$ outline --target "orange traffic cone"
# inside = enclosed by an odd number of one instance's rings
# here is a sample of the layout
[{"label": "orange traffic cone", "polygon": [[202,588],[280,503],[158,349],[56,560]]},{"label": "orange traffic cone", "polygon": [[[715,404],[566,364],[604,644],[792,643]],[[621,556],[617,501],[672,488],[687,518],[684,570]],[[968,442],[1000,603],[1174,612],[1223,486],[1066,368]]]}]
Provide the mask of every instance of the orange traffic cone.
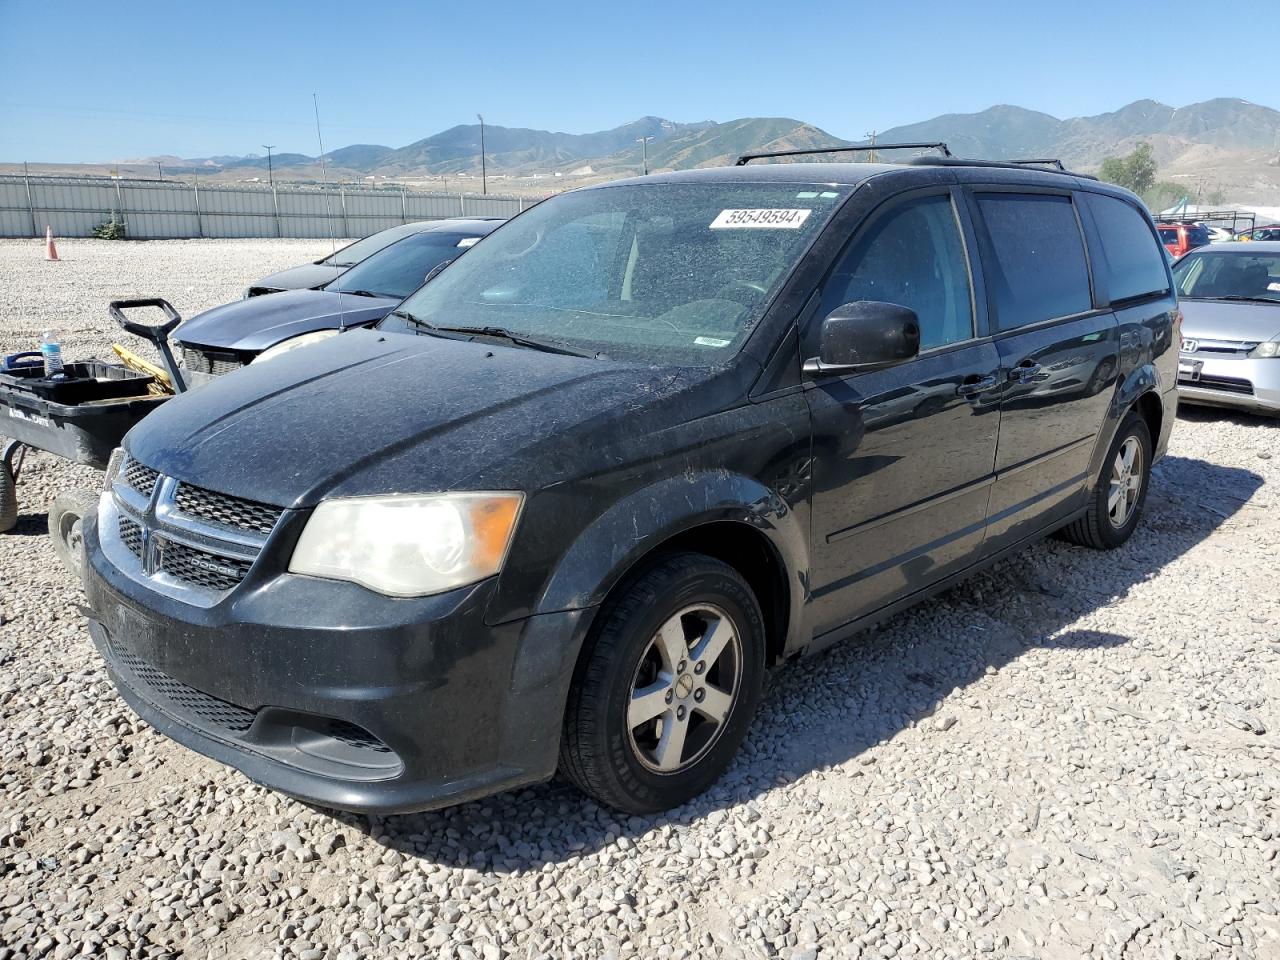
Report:
[{"label": "orange traffic cone", "polygon": [[59,258],[53,236],[51,226],[47,224],[46,231],[46,260],[58,262]]}]

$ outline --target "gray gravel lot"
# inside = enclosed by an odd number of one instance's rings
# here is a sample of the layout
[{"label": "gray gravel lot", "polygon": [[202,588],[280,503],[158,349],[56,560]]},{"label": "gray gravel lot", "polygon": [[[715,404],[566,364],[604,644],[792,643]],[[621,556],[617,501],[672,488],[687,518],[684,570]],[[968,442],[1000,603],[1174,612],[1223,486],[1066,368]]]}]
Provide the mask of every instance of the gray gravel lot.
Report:
[{"label": "gray gravel lot", "polygon": [[[274,794],[152,732],[114,694],[76,610],[79,589],[53,558],[44,513],[56,489],[95,478],[43,455],[27,460],[18,531],[0,537],[0,960],[21,957],[482,957],[1033,957],[1280,958],[1280,422],[1192,409],[1179,418],[1169,455],[1157,468],[1143,526],[1124,549],[1103,555],[1049,541],[853,641],[777,674],[741,758],[709,795],[663,818],[629,818],[598,807],[559,781],[428,815],[376,819],[329,813]],[[62,242],[63,263],[44,263],[39,241],[0,241],[0,351],[28,348],[47,325],[63,330],[70,356],[105,352],[114,334],[104,306],[114,296],[166,295],[185,315],[236,297],[250,279],[327,253],[326,242],[262,241]]]}]

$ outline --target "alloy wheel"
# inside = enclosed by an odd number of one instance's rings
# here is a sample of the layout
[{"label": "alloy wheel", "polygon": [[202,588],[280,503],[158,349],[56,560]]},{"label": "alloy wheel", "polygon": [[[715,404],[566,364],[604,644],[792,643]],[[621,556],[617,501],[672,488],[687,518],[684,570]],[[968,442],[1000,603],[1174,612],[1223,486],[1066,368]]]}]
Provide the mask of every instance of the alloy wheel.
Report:
[{"label": "alloy wheel", "polygon": [[743,659],[741,634],[725,610],[708,603],[685,607],[664,622],[645,649],[633,677],[626,721],[631,748],[642,764],[657,773],[672,774],[690,768],[709,751],[725,728],[741,684]]},{"label": "alloy wheel", "polygon": [[1137,437],[1129,436],[1117,452],[1112,465],[1107,504],[1110,523],[1117,529],[1124,527],[1136,508],[1142,484],[1142,447]]}]

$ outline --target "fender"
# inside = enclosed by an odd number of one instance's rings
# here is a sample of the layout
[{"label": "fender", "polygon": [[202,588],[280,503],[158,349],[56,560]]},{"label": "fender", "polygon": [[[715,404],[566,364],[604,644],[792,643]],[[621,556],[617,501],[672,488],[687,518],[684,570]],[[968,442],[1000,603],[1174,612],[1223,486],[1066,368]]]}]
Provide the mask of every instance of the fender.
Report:
[{"label": "fender", "polygon": [[[511,690],[515,695],[541,703],[549,716],[561,717],[579,653],[599,607],[611,589],[648,554],[673,537],[709,523],[727,521],[750,526],[762,534],[786,572],[791,597],[783,650],[793,650],[799,641],[809,584],[808,493],[793,505],[756,479],[726,470],[690,470],[641,487],[606,510],[584,529],[563,555],[528,619],[512,671]],[[573,630],[565,630],[564,617],[572,617]]]},{"label": "fender", "polygon": [[[1162,406],[1162,421],[1169,414],[1164,408],[1162,380],[1159,371],[1153,362],[1149,361],[1137,366],[1128,372],[1116,390],[1106,418],[1100,429],[1098,438],[1090,465],[1089,484],[1091,489],[1097,482],[1105,466],[1104,461],[1126,412],[1137,403],[1138,399],[1145,393],[1153,393]],[[1158,437],[1152,436],[1153,449],[1159,441]]]},{"label": "fender", "polygon": [[808,494],[794,505],[755,478],[724,470],[690,470],[638,489],[606,510],[580,534],[562,557],[535,605],[534,614],[598,607],[612,588],[646,555],[671,538],[711,522],[726,521],[746,524],[762,534],[787,574],[790,592],[788,640],[796,638],[802,618],[809,580]]}]

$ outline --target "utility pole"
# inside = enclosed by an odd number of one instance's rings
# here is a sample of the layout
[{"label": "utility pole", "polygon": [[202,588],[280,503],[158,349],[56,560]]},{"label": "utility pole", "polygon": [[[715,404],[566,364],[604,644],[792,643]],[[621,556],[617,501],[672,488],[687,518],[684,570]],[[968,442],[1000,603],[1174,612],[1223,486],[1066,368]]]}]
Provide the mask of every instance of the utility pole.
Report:
[{"label": "utility pole", "polygon": [[647,143],[655,137],[652,136],[644,136],[636,140],[642,144],[643,166],[643,173],[646,177],[649,172],[647,162]]},{"label": "utility pole", "polygon": [[159,178],[162,182],[164,179],[163,171],[161,163],[157,160],[157,167],[159,174]]},{"label": "utility pole", "polygon": [[485,136],[484,119],[482,115],[478,113],[476,115],[480,125],[480,140],[482,172],[482,194],[487,194],[487,177],[485,153]]},{"label": "utility pole", "polygon": [[272,151],[275,145],[263,145],[268,153],[268,163],[269,185],[273,187],[274,185],[273,180]]},{"label": "utility pole", "polygon": [[876,162],[876,157],[874,148],[876,144],[876,138],[877,134],[875,130],[874,130],[869,133],[864,135],[870,139],[870,145],[873,149],[869,153],[868,162]]}]

